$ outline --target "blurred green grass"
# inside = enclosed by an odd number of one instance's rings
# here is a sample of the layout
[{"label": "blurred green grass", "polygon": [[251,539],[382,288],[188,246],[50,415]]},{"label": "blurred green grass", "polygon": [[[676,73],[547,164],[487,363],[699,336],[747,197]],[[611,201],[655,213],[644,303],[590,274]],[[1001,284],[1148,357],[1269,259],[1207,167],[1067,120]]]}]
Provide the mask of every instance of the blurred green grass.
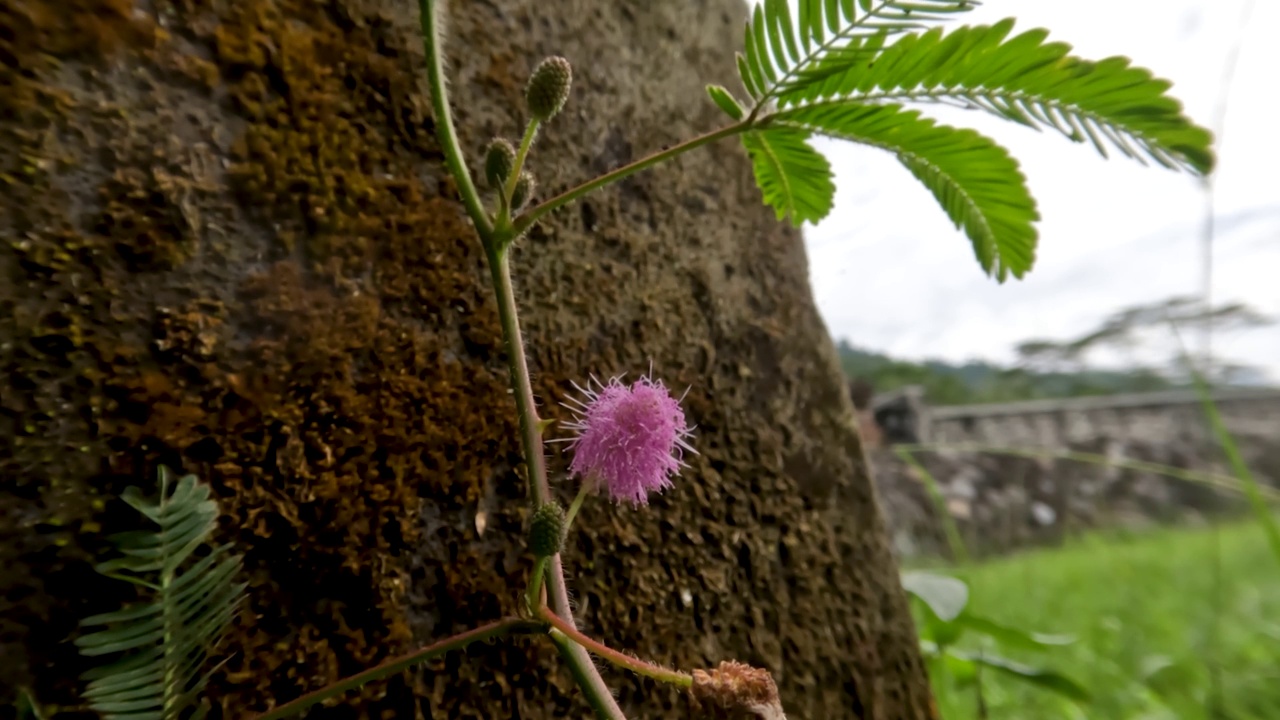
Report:
[{"label": "blurred green grass", "polygon": [[[1221,720],[1280,720],[1280,571],[1261,527],[1254,521],[1207,528],[1087,536],[1058,549],[1032,551],[946,572],[970,583],[972,611],[1024,630],[1075,635],[1076,643],[1039,653],[1000,649],[1003,655],[1060,671],[1084,685],[1093,696],[1090,703],[1077,706],[1055,695],[990,673],[981,676],[987,719],[1046,720],[1053,718],[1088,718],[1092,720]],[[934,676],[933,683],[942,719],[963,720],[981,718],[974,687],[961,687],[951,678]],[[959,646],[980,650],[979,638],[963,638]]]}]

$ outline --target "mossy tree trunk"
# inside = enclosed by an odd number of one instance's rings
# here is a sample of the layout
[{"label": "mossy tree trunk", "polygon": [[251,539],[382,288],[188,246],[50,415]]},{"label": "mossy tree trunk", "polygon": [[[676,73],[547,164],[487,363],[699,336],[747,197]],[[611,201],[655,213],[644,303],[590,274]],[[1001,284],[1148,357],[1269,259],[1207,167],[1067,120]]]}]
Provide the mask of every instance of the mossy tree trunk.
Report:
[{"label": "mossy tree trunk", "polygon": [[[233,629],[215,685],[225,717],[240,717],[435,638],[514,611],[531,559],[524,550],[525,494],[498,322],[483,260],[433,143],[415,4],[408,0],[0,0],[0,359],[5,373],[0,395],[0,596],[0,687],[32,686],[42,701],[71,702],[82,663],[69,643],[79,617],[116,606],[128,591],[90,571],[103,534],[127,521],[113,496],[167,464],[209,480],[226,512],[221,532],[246,555],[252,605]],[[558,419],[572,380],[649,370],[683,391],[700,453],[675,487],[643,511],[590,503],[564,557],[583,626],[610,644],[682,669],[735,659],[772,669],[795,717],[914,719],[930,716],[926,679],[831,344],[811,301],[801,239],[763,208],[742,150],[727,141],[630,180],[563,211],[524,240],[515,255],[516,280],[541,408]],[[705,82],[729,83],[745,10],[740,2],[453,2],[448,18],[452,87],[466,150],[476,154],[491,135],[519,133],[522,80],[541,56],[562,53],[577,66],[570,108],[543,131],[531,167],[548,194],[720,122],[702,90]],[[314,717],[555,717],[584,715],[584,704],[550,648],[523,640],[481,647],[365,691]],[[608,671],[633,717],[668,717],[683,705],[676,692]]]}]

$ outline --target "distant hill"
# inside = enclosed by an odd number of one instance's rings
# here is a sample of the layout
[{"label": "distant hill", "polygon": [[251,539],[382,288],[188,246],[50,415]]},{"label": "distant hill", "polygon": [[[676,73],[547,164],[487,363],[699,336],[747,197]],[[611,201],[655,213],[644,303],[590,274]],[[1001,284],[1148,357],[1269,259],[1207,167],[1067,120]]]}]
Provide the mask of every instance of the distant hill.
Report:
[{"label": "distant hill", "polygon": [[939,405],[967,404],[1164,390],[1184,386],[1148,369],[1125,371],[1039,372],[973,361],[959,364],[936,360],[917,362],[895,359],[883,353],[857,348],[842,339],[837,345],[844,373],[851,379],[860,378],[869,382],[878,394],[910,385],[923,386],[928,403]]}]

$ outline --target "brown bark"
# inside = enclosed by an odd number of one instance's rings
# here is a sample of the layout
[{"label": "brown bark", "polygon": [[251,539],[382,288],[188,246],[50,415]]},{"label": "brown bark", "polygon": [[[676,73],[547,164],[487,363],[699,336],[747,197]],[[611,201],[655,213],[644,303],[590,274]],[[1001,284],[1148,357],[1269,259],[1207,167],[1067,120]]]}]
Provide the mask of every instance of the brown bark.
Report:
[{"label": "brown bark", "polygon": [[[126,590],[90,571],[103,534],[130,521],[113,498],[125,485],[149,482],[160,462],[208,479],[226,512],[221,533],[245,554],[252,603],[231,634],[214,688],[228,718],[295,696],[431,639],[513,612],[531,560],[523,544],[528,513],[498,325],[482,256],[443,170],[424,93],[416,7],[408,0],[156,0],[139,13],[121,0],[0,0],[0,274],[0,360],[6,373],[0,401],[0,596],[0,688],[32,685],[43,702],[72,702],[83,663],[68,642],[80,617],[117,606]],[[801,239],[763,208],[742,149],[726,141],[567,207],[521,242],[514,266],[542,410],[557,419],[572,380],[648,369],[683,391],[700,453],[675,487],[642,512],[589,502],[564,556],[583,628],[611,645],[675,667],[709,667],[730,658],[770,670],[793,717],[908,719],[929,717],[927,683],[835,356],[810,296]],[[466,150],[475,155],[492,134],[518,135],[523,78],[542,55],[560,53],[575,63],[575,89],[567,110],[542,132],[532,164],[544,196],[722,121],[702,92],[705,82],[730,84],[745,11],[740,2],[494,2],[454,2],[448,20],[452,90]],[[484,646],[352,696],[312,717],[553,717],[585,715],[585,706],[549,646],[515,641]],[[667,717],[685,706],[678,691],[606,671],[632,717]]]}]

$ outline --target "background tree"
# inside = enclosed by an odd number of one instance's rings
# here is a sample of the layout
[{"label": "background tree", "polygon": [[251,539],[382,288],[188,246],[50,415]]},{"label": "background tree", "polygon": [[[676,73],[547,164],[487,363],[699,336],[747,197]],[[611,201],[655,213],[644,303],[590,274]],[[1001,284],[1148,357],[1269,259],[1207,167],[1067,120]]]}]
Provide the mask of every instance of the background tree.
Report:
[{"label": "background tree", "polygon": [[[244,552],[249,610],[232,629],[211,688],[229,717],[322,685],[420,643],[510,612],[531,559],[521,545],[527,518],[505,362],[483,256],[443,171],[424,92],[417,10],[410,3],[288,0],[211,3],[161,0],[150,18],[115,0],[0,2],[1,33],[0,200],[0,363],[5,371],[0,430],[9,443],[0,459],[0,594],[17,600],[0,614],[0,688],[32,686],[42,703],[67,702],[83,661],[68,642],[78,619],[119,606],[122,590],[91,572],[102,534],[130,521],[111,498],[162,463],[207,479],[226,514],[218,535]],[[518,245],[518,280],[538,398],[553,420],[574,379],[654,365],[671,384],[684,384],[700,450],[686,479],[641,514],[587,507],[569,555],[583,629],[655,661],[695,668],[727,656],[776,669],[787,709],[799,717],[928,718],[926,678],[831,346],[811,300],[801,240],[763,207],[742,150],[725,143],[630,179],[550,217]],[[583,59],[575,105],[542,140],[532,166],[548,196],[582,179],[713,126],[720,112],[705,100],[705,82],[730,83],[746,10],[740,2],[526,3],[452,3],[448,23],[453,98],[464,145],[477,154],[491,136],[518,123],[523,76],[548,53]],[[344,698],[358,716],[539,717],[583,716],[580,695],[549,653],[505,644],[475,647],[468,662],[447,659]],[[669,717],[681,703],[676,692],[620,675],[621,703],[641,716]]]}]

